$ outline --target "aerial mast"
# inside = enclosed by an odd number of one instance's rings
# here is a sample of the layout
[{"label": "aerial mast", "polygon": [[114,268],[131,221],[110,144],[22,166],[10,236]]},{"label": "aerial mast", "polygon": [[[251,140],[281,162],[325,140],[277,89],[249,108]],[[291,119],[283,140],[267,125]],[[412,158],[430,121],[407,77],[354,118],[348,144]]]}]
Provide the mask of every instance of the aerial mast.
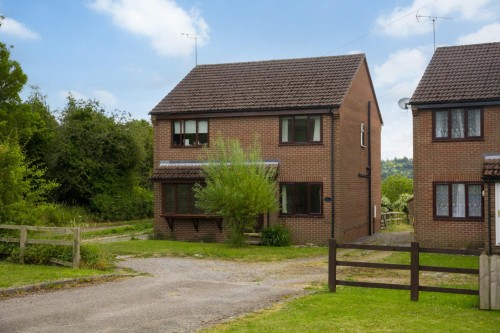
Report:
[{"label": "aerial mast", "polygon": [[416,18],[419,23],[421,18],[427,18],[433,22],[433,34],[434,48],[434,52],[436,48],[436,29],[435,24],[436,26],[436,20],[440,19],[444,19],[451,20],[452,18],[443,17],[431,16],[419,15],[417,11]]},{"label": "aerial mast", "polygon": [[203,36],[205,35],[198,34],[182,33],[180,34],[183,36],[185,36],[190,39],[194,39],[195,43],[195,66],[197,66],[197,41],[198,37]]}]

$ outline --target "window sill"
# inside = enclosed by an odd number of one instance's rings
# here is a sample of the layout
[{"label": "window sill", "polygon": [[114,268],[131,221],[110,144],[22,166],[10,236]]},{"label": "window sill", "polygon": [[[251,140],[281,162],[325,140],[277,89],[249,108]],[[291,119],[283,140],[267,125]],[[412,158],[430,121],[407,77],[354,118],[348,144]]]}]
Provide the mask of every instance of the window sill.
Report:
[{"label": "window sill", "polygon": [[433,220],[437,222],[441,221],[446,222],[484,222],[484,217],[477,217],[463,218],[443,217],[434,216],[433,219]]},{"label": "window sill", "polygon": [[324,145],[323,142],[316,142],[312,143],[279,143],[279,146],[322,146]]},{"label": "window sill", "polygon": [[279,214],[279,217],[282,218],[288,218],[286,217],[295,218],[324,218],[324,215],[322,214]]},{"label": "window sill", "polygon": [[458,138],[454,139],[450,138],[433,138],[432,142],[469,142],[480,141],[484,141],[484,137],[479,137],[475,138]]},{"label": "window sill", "polygon": [[171,148],[178,148],[183,149],[181,148],[186,148],[190,149],[191,148],[199,148],[208,147],[208,145],[199,145],[185,146],[171,145]]}]

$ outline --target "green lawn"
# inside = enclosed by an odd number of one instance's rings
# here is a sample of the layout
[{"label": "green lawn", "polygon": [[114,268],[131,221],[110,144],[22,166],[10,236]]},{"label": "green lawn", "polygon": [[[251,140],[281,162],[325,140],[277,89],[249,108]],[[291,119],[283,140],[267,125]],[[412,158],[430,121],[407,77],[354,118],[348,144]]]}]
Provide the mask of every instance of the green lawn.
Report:
[{"label": "green lawn", "polygon": [[347,287],[339,286],[336,293],[321,292],[317,294],[296,299],[286,303],[264,311],[246,316],[241,319],[206,330],[203,332],[299,332],[303,333],[310,332],[454,332],[498,332],[500,325],[500,312],[478,310],[478,297],[474,296],[431,293],[421,292],[419,302],[412,302],[408,291],[404,291]]},{"label": "green lawn", "polygon": [[112,273],[109,271],[97,270],[89,269],[74,269],[66,267],[47,266],[35,265],[25,265],[0,261],[0,288],[14,287],[64,279],[95,276]]},{"label": "green lawn", "polygon": [[107,229],[97,230],[93,230],[89,231],[85,229],[82,229],[81,238],[84,239],[90,239],[99,237],[116,236],[132,234],[140,234],[151,233],[152,235],[153,229],[153,219],[147,219],[145,220],[140,220],[128,221],[112,224],[106,225],[102,225],[96,224],[95,227],[99,227],[103,226]]},{"label": "green lawn", "polygon": [[203,243],[172,241],[158,240],[135,240],[133,241],[117,242],[102,244],[103,247],[112,253],[119,255],[152,256],[173,256],[186,257],[184,256],[218,259],[249,261],[272,261],[304,257],[312,257],[316,256],[327,255],[328,251],[327,247],[277,247],[255,246],[249,246],[241,248],[233,248],[226,244],[212,243]]}]

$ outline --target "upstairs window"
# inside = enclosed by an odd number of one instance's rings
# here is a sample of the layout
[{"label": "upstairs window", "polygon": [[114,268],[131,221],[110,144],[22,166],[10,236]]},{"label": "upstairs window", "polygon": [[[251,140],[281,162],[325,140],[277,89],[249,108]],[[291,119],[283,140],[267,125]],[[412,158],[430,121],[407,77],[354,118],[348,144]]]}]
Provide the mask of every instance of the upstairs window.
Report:
[{"label": "upstairs window", "polygon": [[457,140],[478,139],[482,138],[482,128],[483,121],[482,110],[478,108],[456,108],[458,109],[453,109],[434,111],[433,115],[434,129],[434,140]]},{"label": "upstairs window", "polygon": [[482,185],[479,183],[435,183],[434,188],[434,214],[435,218],[466,219],[478,219],[482,218],[483,207],[482,206]]},{"label": "upstairs window", "polygon": [[192,147],[200,147],[208,144],[208,120],[175,120],[171,123],[173,124],[172,133],[173,133],[172,142],[173,146]]},{"label": "upstairs window", "polygon": [[281,117],[280,143],[285,144],[304,144],[321,143],[322,139],[321,126],[321,116],[319,115],[310,116],[304,115],[298,116],[285,116]]}]

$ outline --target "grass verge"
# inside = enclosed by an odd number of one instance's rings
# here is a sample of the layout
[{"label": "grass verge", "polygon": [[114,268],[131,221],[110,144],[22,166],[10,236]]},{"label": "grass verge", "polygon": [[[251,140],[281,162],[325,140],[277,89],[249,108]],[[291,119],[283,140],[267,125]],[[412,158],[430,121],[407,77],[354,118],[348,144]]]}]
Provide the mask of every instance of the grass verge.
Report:
[{"label": "grass verge", "polygon": [[264,311],[246,316],[233,322],[219,325],[202,332],[210,332],[320,332],[497,332],[500,325],[500,312],[478,310],[478,296],[455,295],[421,292],[419,302],[410,302],[409,292],[405,291],[372,289],[339,286],[336,293],[323,292],[293,300]]},{"label": "grass verge", "polygon": [[90,239],[111,236],[116,236],[134,234],[139,233],[137,234],[153,233],[153,219],[148,219],[146,220],[140,220],[128,221],[116,223],[100,224],[96,224],[93,228],[87,229],[82,229],[82,233],[81,235],[82,239]]},{"label": "grass verge", "polygon": [[80,269],[74,269],[66,267],[47,266],[37,265],[25,265],[0,261],[0,288],[16,287],[33,284],[61,280],[66,279],[104,275],[112,273],[112,270]]},{"label": "grass verge", "polygon": [[211,243],[201,243],[159,240],[136,240],[132,241],[117,242],[102,244],[102,247],[117,255],[129,255],[145,257],[158,256],[199,257],[217,259],[247,261],[251,262],[256,261],[273,261],[305,257],[311,257],[327,255],[328,249],[325,247],[279,247],[255,246],[248,246],[240,248],[231,247],[227,244]]}]

